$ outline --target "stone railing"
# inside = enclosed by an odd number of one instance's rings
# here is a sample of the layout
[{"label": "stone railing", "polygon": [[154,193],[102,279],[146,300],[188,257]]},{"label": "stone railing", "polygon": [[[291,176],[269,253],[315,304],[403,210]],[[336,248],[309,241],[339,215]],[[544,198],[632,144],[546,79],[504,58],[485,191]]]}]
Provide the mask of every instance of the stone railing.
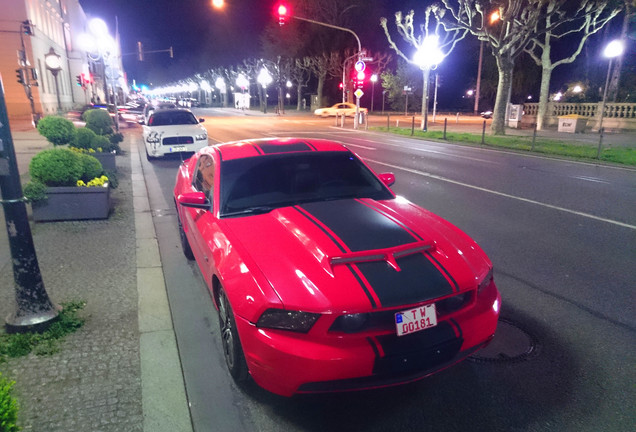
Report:
[{"label": "stone railing", "polygon": [[[549,102],[547,111],[546,124],[549,127],[558,125],[558,117],[569,115],[578,115],[583,117],[587,117],[587,127],[593,130],[598,129],[598,125],[600,120],[600,108],[603,103],[571,103]],[[606,103],[604,111],[603,126],[608,129],[617,129],[636,130],[636,103]],[[538,109],[538,103],[525,103],[523,109],[524,111],[523,124],[531,124],[535,122]]]}]

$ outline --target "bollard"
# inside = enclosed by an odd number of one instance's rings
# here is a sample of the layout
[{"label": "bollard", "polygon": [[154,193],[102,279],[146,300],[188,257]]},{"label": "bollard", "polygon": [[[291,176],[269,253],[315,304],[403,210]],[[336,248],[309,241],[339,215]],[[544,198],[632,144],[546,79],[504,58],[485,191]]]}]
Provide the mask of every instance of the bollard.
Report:
[{"label": "bollard", "polygon": [[447,127],[447,117],[446,119],[445,117],[444,122],[443,139],[445,140],[447,139],[446,135]]},{"label": "bollard", "polygon": [[412,121],[411,136],[415,135],[414,134],[415,117],[416,116],[412,116]]},{"label": "bollard", "polygon": [[456,124],[460,123],[459,122],[459,112],[457,112],[456,115]]},{"label": "bollard", "polygon": [[486,120],[483,121],[482,134],[481,145],[485,145],[485,138],[486,124]]},{"label": "bollard", "polygon": [[341,117],[341,127],[344,128],[345,124],[345,117],[347,117],[343,114]]},{"label": "bollard", "polygon": [[338,121],[339,115],[340,114],[336,113],[335,118],[335,124],[336,128],[338,125]]},{"label": "bollard", "polygon": [[531,151],[534,151],[535,149],[535,144],[537,132],[537,123],[534,123],[534,127],[533,134],[532,142]]}]

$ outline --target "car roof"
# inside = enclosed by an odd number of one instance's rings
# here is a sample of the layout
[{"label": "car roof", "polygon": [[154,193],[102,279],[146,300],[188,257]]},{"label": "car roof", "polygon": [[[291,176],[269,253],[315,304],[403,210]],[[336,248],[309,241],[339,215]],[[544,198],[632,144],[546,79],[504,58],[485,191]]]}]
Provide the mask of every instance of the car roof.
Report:
[{"label": "car roof", "polygon": [[349,151],[343,144],[338,142],[322,139],[286,138],[264,138],[266,139],[243,140],[219,144],[202,149],[201,153],[210,153],[217,151],[223,161],[251,157],[265,156],[273,154],[290,153],[315,152],[340,151]]},{"label": "car roof", "polygon": [[165,115],[165,113],[178,112],[187,112],[192,114],[192,111],[188,109],[184,108],[163,108],[159,110],[154,110],[151,115],[156,115],[160,113],[161,115]]}]

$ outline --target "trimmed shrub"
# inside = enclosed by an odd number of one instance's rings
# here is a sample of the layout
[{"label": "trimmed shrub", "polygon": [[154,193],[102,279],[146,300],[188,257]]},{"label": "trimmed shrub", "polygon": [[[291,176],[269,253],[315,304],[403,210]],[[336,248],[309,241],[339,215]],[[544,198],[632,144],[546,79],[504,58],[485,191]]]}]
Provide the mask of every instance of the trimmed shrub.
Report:
[{"label": "trimmed shrub", "polygon": [[95,135],[92,140],[91,143],[91,148],[92,148],[97,151],[108,152],[112,151],[111,150],[111,144],[107,137],[99,135]]},{"label": "trimmed shrub", "polygon": [[67,119],[57,116],[47,116],[40,120],[37,125],[38,132],[55,146],[65,145],[73,142],[75,137],[75,127],[73,123]]},{"label": "trimmed shrub", "polygon": [[92,148],[95,149],[92,144],[93,140],[98,136],[94,131],[86,127],[82,127],[77,129],[75,139],[73,146],[77,148],[88,150]]},{"label": "trimmed shrub", "polygon": [[84,170],[83,165],[78,153],[65,148],[57,148],[42,151],[35,155],[32,159],[29,165],[29,172],[32,180],[41,182],[47,186],[75,186],[77,181],[82,177]]},{"label": "trimmed shrub", "polygon": [[46,199],[47,197],[46,192],[47,186],[42,183],[38,181],[30,181],[24,185],[23,192],[26,199],[30,202],[34,202]]},{"label": "trimmed shrub", "polygon": [[83,172],[80,178],[86,182],[91,180],[96,177],[100,177],[103,173],[103,168],[101,163],[94,157],[89,154],[77,153],[81,161],[83,169]]},{"label": "trimmed shrub", "polygon": [[21,430],[17,425],[17,419],[19,407],[17,401],[11,394],[13,385],[16,383],[3,378],[0,372],[0,432],[17,432]]},{"label": "trimmed shrub", "polygon": [[93,109],[85,112],[83,116],[86,122],[86,127],[90,129],[94,132],[99,135],[109,135],[113,133],[113,122],[107,110],[101,109]]}]

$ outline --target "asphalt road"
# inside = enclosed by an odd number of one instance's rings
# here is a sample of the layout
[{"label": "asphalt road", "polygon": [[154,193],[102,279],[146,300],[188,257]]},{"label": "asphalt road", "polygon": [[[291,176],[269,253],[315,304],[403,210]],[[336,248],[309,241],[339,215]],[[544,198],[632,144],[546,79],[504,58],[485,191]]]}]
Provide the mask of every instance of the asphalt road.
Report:
[{"label": "asphalt road", "polygon": [[[315,119],[311,117],[264,117],[200,109],[198,116],[205,116],[211,144],[230,140],[276,136],[328,137],[348,144],[378,172],[389,171],[396,173],[395,192],[451,221],[472,236],[489,255],[495,265],[495,279],[502,294],[502,317],[537,345],[531,354],[515,360],[467,361],[419,383],[377,391],[281,398],[270,394],[251,384],[238,389],[226,371],[220,347],[217,316],[196,264],[186,261],[181,252],[171,194],[179,159],[143,163],[158,238],[195,431],[323,431],[328,430],[407,431],[630,431],[636,429],[636,342],[636,270],[636,172],[632,170],[408,139],[401,137],[335,128],[333,119]],[[510,346],[520,341],[503,333],[497,343]]]}]

